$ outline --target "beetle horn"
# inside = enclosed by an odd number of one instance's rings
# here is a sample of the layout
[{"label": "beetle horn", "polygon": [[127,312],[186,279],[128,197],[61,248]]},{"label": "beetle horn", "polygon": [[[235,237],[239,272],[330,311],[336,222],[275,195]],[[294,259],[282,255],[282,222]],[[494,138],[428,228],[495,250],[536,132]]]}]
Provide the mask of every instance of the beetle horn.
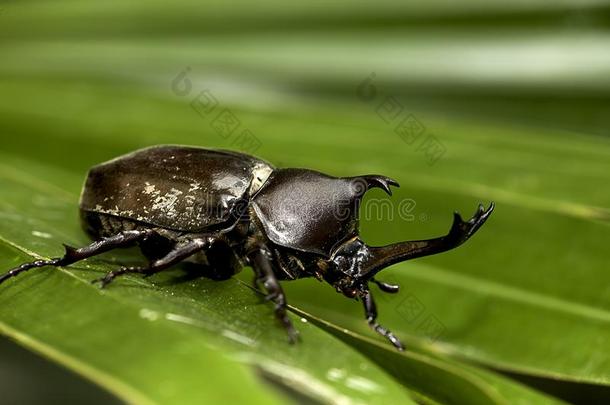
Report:
[{"label": "beetle horn", "polygon": [[377,175],[365,175],[361,176],[353,177],[346,179],[353,181],[353,190],[356,195],[362,198],[366,192],[372,188],[379,188],[385,191],[388,195],[392,196],[392,191],[390,186],[399,187],[399,183],[395,180],[391,178],[385,176]]},{"label": "beetle horn", "polygon": [[455,212],[453,224],[448,234],[438,238],[425,240],[401,242],[380,247],[368,247],[368,258],[363,265],[360,272],[360,279],[368,281],[377,273],[383,269],[396,263],[416,258],[444,252],[457,247],[470,238],[485,222],[492,212],[495,206],[493,201],[485,211],[484,206],[480,204],[474,216],[469,221],[464,221],[461,217],[459,213]]},{"label": "beetle horn", "polygon": [[447,243],[440,241],[444,238],[438,238],[438,243],[436,240],[422,241],[406,241],[378,247],[369,247],[369,255],[368,259],[362,267],[360,274],[360,278],[364,280],[369,280],[379,272],[385,268],[397,263],[415,258],[442,252],[450,249]]}]

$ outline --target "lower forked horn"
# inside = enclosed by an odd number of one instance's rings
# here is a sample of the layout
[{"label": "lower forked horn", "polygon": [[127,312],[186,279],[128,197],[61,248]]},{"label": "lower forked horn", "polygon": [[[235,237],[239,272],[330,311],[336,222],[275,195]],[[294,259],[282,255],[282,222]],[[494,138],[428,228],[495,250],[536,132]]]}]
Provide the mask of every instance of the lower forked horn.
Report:
[{"label": "lower forked horn", "polygon": [[492,201],[489,207],[485,210],[481,203],[474,215],[469,221],[464,221],[461,217],[459,213],[455,212],[452,226],[448,234],[442,237],[426,240],[401,242],[381,247],[369,247],[368,250],[369,255],[360,272],[360,278],[364,280],[369,280],[377,273],[384,268],[396,263],[407,260],[439,253],[452,249],[460,245],[470,238],[485,222],[494,209],[495,205]]}]

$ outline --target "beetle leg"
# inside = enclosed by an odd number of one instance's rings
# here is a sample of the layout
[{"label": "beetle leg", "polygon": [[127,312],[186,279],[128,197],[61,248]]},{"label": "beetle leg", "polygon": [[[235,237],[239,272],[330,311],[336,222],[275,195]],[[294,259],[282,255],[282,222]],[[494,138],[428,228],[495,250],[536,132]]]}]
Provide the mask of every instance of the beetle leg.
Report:
[{"label": "beetle leg", "polygon": [[258,274],[255,273],[253,278],[252,280],[252,284],[255,289],[260,289],[260,285],[261,279]]},{"label": "beetle leg", "polygon": [[265,246],[251,253],[252,265],[257,273],[264,282],[264,287],[268,293],[266,299],[275,301],[275,314],[287,331],[290,343],[295,343],[299,338],[298,332],[294,327],[287,313],[287,303],[285,295],[278,280],[277,279],[273,270],[272,259],[271,253]]},{"label": "beetle leg", "polygon": [[371,281],[377,285],[383,292],[390,293],[398,293],[400,288],[399,285],[395,284],[391,284],[380,281],[373,278],[373,279],[369,280]]},{"label": "beetle leg", "polygon": [[403,351],[404,347],[401,342],[392,332],[380,325],[376,321],[377,315],[377,311],[375,302],[370,291],[366,291],[366,293],[363,299],[363,303],[365,311],[366,318],[369,325],[372,329],[389,340],[398,350]]},{"label": "beetle leg", "polygon": [[175,248],[162,258],[151,262],[147,267],[123,267],[117,270],[110,271],[103,277],[92,281],[92,283],[100,282],[102,289],[113,281],[116,277],[131,273],[139,273],[148,276],[167,269],[172,266],[179,263],[196,253],[204,249],[212,243],[212,238],[199,238],[178,244]]},{"label": "beetle leg", "polygon": [[135,230],[122,232],[116,235],[98,240],[87,246],[77,249],[64,244],[65,249],[65,253],[63,257],[49,260],[39,260],[21,265],[0,276],[0,284],[7,280],[33,268],[38,268],[48,266],[63,267],[117,248],[126,247],[149,237],[156,233],[153,229],[148,229],[144,230]]}]

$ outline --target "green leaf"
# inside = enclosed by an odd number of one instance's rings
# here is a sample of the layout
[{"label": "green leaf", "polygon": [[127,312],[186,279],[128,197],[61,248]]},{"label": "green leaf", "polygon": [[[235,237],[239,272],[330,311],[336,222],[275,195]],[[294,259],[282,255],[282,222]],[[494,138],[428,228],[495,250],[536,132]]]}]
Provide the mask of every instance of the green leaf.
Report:
[{"label": "green leaf", "polygon": [[[323,9],[311,1],[288,5],[273,0],[260,3],[257,14],[244,4],[182,1],[178,3],[110,1],[13,3],[0,7],[1,63],[0,131],[3,141],[0,157],[0,271],[28,259],[60,255],[60,243],[87,244],[79,225],[75,206],[85,172],[91,165],[140,147],[161,143],[181,143],[234,149],[249,148],[234,137],[222,138],[189,103],[206,88],[262,142],[256,154],[280,166],[309,167],[337,175],[377,172],[396,178],[403,186],[391,198],[372,192],[362,210],[362,236],[373,245],[445,234],[455,208],[469,215],[480,201],[496,200],[497,211],[476,236],[457,251],[398,265],[382,272],[378,278],[401,283],[401,294],[385,295],[376,291],[381,322],[407,342],[410,351],[399,355],[367,328],[360,305],[309,279],[284,284],[305,343],[290,348],[268,305],[236,279],[221,283],[185,279],[180,270],[145,281],[130,277],[101,293],[87,282],[126,260],[141,260],[134,252],[114,253],[69,269],[34,271],[0,288],[0,329],[25,345],[80,372],[128,400],[139,402],[194,402],[232,399],[264,402],[285,401],[287,392],[321,401],[378,402],[471,403],[539,403],[554,400],[474,364],[554,380],[609,385],[610,303],[607,243],[610,230],[610,141],[606,136],[609,61],[606,6],[595,2],[465,2],[456,7],[443,1],[410,4],[395,1],[334,3]],[[415,119],[447,149],[433,166],[418,142],[403,141],[380,115],[386,97],[395,97]],[[377,99],[366,101],[358,97],[358,86],[374,71]],[[187,68],[192,89],[184,96],[171,89],[176,76]],[[416,203],[406,219],[398,216],[402,200]]]},{"label": "green leaf", "polygon": [[[466,216],[480,199],[497,201],[498,209],[490,221],[472,241],[454,252],[399,265],[383,274],[402,282],[406,294],[380,304],[381,320],[400,334],[423,338],[416,321],[410,323],[394,308],[412,294],[444,325],[446,332],[432,349],[510,370],[557,378],[607,383],[608,358],[602,348],[608,343],[606,308],[610,303],[603,291],[610,277],[605,270],[607,230],[605,211],[595,207],[608,206],[609,197],[599,185],[610,170],[609,147],[606,139],[583,136],[576,138],[558,133],[518,129],[494,129],[487,125],[456,121],[450,126],[426,117],[426,124],[437,129],[448,149],[447,156],[434,167],[424,166],[425,158],[401,141],[371,110],[370,115],[343,113],[337,108],[333,114],[343,125],[286,114],[254,112],[234,108],[242,121],[262,139],[261,156],[283,165],[310,166],[339,175],[374,171],[395,177],[403,183],[393,199],[414,198],[417,202],[416,215],[425,214],[429,220],[416,222],[363,220],[363,235],[372,243],[387,243],[398,240],[435,236],[446,232],[451,221],[450,210],[458,207]],[[228,147],[188,105],[188,101],[157,101],[136,93],[115,98],[107,85],[89,102],[79,86],[42,84],[33,80],[18,88],[23,99],[34,99],[38,105],[27,113],[43,121],[47,132],[78,145],[81,133],[87,132],[88,148],[72,158],[60,161],[45,153],[54,148],[61,154],[62,145],[44,136],[22,138],[30,144],[34,138],[39,146],[26,149],[16,140],[11,153],[30,155],[36,159],[78,170],[63,181],[76,193],[87,165],[149,143],[176,142]],[[312,302],[307,281],[287,286],[291,300],[311,312],[325,310],[330,320],[351,328],[364,328],[358,306],[322,288],[323,299]],[[5,133],[17,135],[25,128],[12,123],[19,117],[4,110]],[[66,127],[59,117],[67,114],[54,107],[55,97],[62,97],[64,109],[79,111]],[[164,117],[161,121],[131,119],[129,111],[139,111]],[[492,129],[498,136],[483,142],[482,135]],[[309,110],[308,117],[325,117],[327,112]],[[88,118],[100,124],[95,128],[86,128]],[[102,104],[107,106],[104,111],[87,107]],[[190,134],[186,129],[198,127],[201,132]],[[387,135],[371,138],[371,131]],[[131,137],[120,139],[127,130]],[[477,171],[470,170],[476,161]],[[14,167],[25,163],[14,161]],[[29,172],[38,175],[30,165]],[[39,171],[51,173],[46,167]]]},{"label": "green leaf", "polygon": [[[404,357],[361,339],[341,344],[308,323],[304,324],[295,319],[303,335],[303,345],[289,346],[283,330],[276,325],[270,307],[248,289],[233,280],[221,283],[202,280],[182,281],[179,273],[155,277],[153,283],[130,277],[102,292],[87,283],[127,259],[138,260],[132,255],[115,253],[68,269],[32,272],[2,286],[0,304],[8,310],[0,314],[3,330],[26,345],[73,368],[128,400],[147,398],[153,402],[193,401],[222,395],[235,380],[234,375],[244,376],[244,396],[252,389],[263,397],[271,395],[266,387],[257,387],[248,371],[253,367],[270,379],[326,403],[339,394],[352,401],[407,401],[405,387],[422,397],[444,403],[458,402],[503,403],[507,398],[497,392],[495,385],[518,390],[516,384],[505,378],[488,381],[463,370],[463,366],[447,366],[445,360],[432,360],[413,354]],[[116,155],[124,148],[121,137],[105,137],[99,132],[90,132],[90,142],[100,135],[100,147],[84,149],[72,159],[57,160],[54,155],[80,139],[68,130],[62,143],[56,144],[52,135],[57,127],[50,125],[29,134],[42,147],[21,150],[24,156],[1,154],[0,179],[2,190],[10,191],[0,204],[0,237],[4,240],[1,267],[9,268],[32,257],[58,256],[60,243],[79,245],[88,243],[78,226],[76,211],[77,195],[82,179],[81,171],[71,166],[102,160],[104,154]],[[202,366],[208,357],[215,359],[231,378],[225,380],[215,369]],[[211,374],[220,381],[202,389],[201,384]],[[52,92],[46,94],[37,86],[39,99],[53,100]],[[525,397],[543,398],[524,388]],[[159,387],[158,381],[166,381],[172,388]],[[64,99],[69,99],[69,87],[63,87]],[[13,115],[3,122],[15,123],[18,116]],[[379,359],[388,359],[393,364],[377,364]],[[452,384],[429,384],[438,379]],[[184,379],[182,375],[192,375],[193,379]],[[310,291],[321,290],[317,284]],[[145,341],[132,336],[146,336]]]},{"label": "green leaf", "polygon": [[[29,274],[3,287],[0,303],[5,310],[1,318],[1,330],[27,346],[72,368],[132,402],[187,402],[221,398],[238,375],[253,386],[242,385],[245,398],[254,401],[248,390],[258,391],[242,364],[252,365],[267,376],[326,403],[343,394],[345,400],[386,401],[406,401],[404,394],[379,368],[386,369],[398,382],[426,398],[432,398],[444,403],[502,403],[506,400],[487,381],[475,379],[458,367],[411,353],[401,356],[391,348],[357,337],[343,346],[306,323],[299,324],[307,350],[289,346],[281,329],[274,325],[271,312],[252,291],[234,280],[224,282],[184,279],[174,274],[155,279],[153,285],[135,277],[101,292],[87,281],[116,266],[117,257],[113,255],[111,261],[93,260],[86,265]],[[2,165],[0,172],[2,190],[11,190],[11,199],[2,203],[2,215],[5,220],[0,238],[3,261],[1,266],[8,268],[29,259],[23,252],[38,258],[30,249],[46,252],[46,256],[57,255],[58,238],[73,244],[81,243],[82,236],[69,236],[77,228],[72,210],[75,197],[39,177],[35,180]],[[549,399],[525,390],[526,396],[550,403]],[[200,390],[200,379],[206,379],[211,374],[208,389]],[[63,177],[59,172],[40,167],[56,179]],[[21,162],[35,172],[38,168],[35,162]],[[353,345],[369,359],[363,358],[348,347]],[[499,386],[513,387],[517,385],[504,379]],[[173,376],[193,375],[193,380]],[[166,381],[167,387],[160,387],[157,381]],[[338,328],[324,323],[334,333]],[[129,336],[146,336],[144,341]],[[33,216],[42,209],[47,210],[41,215]],[[230,360],[217,352],[229,354]]]},{"label": "green leaf", "polygon": [[306,317],[359,350],[366,355],[373,361],[383,367],[391,374],[419,396],[418,398],[446,404],[460,404],[466,400],[472,404],[507,403],[540,404],[544,403],[555,404],[560,402],[554,398],[542,395],[510,380],[502,377],[494,373],[439,357],[435,357],[412,351],[398,352],[386,344],[375,342],[370,339],[352,332],[346,329],[342,329],[328,322],[299,310],[295,309],[297,313]]}]

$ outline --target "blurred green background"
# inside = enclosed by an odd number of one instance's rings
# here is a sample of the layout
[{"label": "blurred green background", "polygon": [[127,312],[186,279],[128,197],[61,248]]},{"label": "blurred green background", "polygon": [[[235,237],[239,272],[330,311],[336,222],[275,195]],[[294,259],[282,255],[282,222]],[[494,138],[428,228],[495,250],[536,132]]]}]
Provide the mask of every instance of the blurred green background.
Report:
[{"label": "blurred green background", "polygon": [[61,254],[61,243],[87,244],[77,219],[78,195],[88,167],[143,146],[172,143],[234,149],[255,154],[281,167],[309,167],[338,176],[378,173],[397,179],[401,185],[392,198],[371,191],[362,211],[362,235],[370,245],[439,236],[449,229],[454,209],[469,217],[479,202],[496,201],[496,212],[475,238],[454,252],[397,265],[380,274],[402,286],[400,295],[378,296],[380,320],[408,344],[407,354],[397,354],[367,328],[360,305],[309,279],[284,285],[304,338],[301,346],[289,347],[269,308],[249,287],[250,269],[224,284],[190,278],[179,271],[145,281],[129,277],[102,293],[87,283],[118,263],[140,260],[135,252],[113,253],[71,269],[34,272],[0,287],[0,332],[52,361],[41,360],[6,340],[0,346],[0,385],[10,403],[46,403],[65,394],[64,402],[198,403],[223,401],[317,403],[608,403],[610,399],[610,226],[610,3],[602,1],[364,1],[174,1],[29,0],[0,2],[0,266],[7,269],[33,257],[53,257]]}]

